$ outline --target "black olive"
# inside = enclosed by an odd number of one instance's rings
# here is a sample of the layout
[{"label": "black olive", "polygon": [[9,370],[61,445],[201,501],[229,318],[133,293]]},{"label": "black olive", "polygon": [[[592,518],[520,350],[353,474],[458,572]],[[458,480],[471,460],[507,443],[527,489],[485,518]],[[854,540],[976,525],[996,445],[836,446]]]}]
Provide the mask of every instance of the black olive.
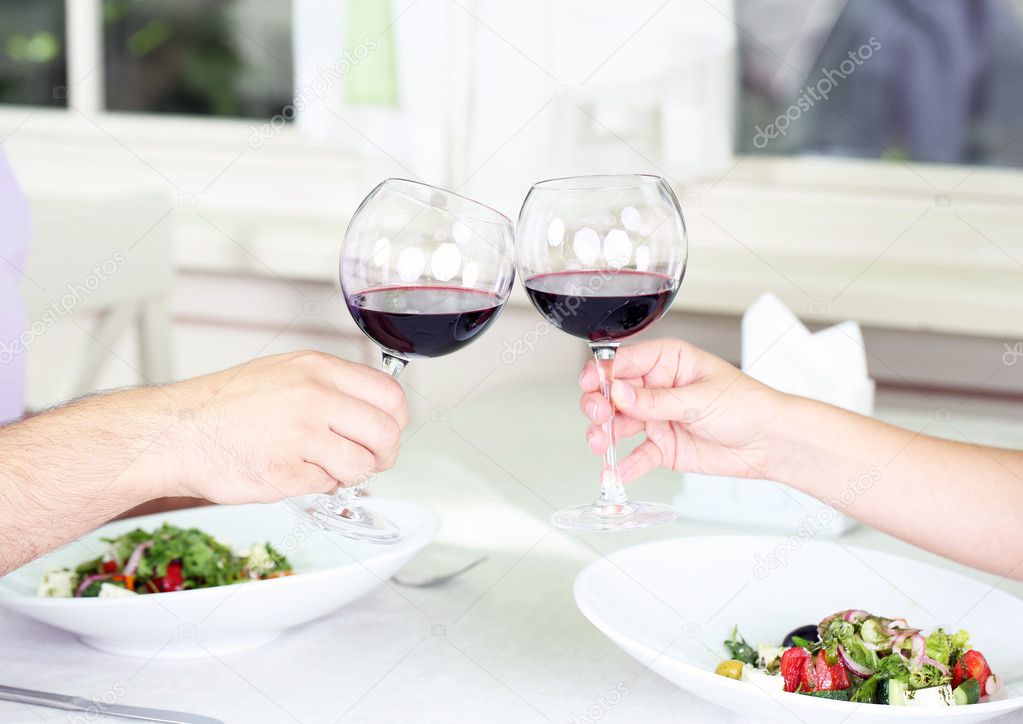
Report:
[{"label": "black olive", "polygon": [[814,624],[799,627],[790,632],[783,640],[783,647],[790,647],[796,646],[792,637],[798,637],[806,640],[810,642],[817,642],[818,638],[818,626]]}]

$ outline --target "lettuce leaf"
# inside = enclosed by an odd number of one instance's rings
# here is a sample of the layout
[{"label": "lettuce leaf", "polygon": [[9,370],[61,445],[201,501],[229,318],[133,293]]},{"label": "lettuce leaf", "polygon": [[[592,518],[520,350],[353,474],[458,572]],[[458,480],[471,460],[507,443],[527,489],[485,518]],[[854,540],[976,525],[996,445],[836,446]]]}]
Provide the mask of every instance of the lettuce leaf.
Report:
[{"label": "lettuce leaf", "polygon": [[947,666],[953,665],[965,650],[969,650],[969,634],[964,628],[954,634],[949,634],[940,627],[926,637],[926,655],[931,658]]}]

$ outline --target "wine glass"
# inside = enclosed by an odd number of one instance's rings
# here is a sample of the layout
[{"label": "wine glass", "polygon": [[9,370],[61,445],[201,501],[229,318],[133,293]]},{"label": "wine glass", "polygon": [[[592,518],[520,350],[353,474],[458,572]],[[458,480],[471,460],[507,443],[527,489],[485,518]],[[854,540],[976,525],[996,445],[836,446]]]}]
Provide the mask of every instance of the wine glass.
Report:
[{"label": "wine glass", "polygon": [[[342,245],[339,266],[341,287],[348,309],[363,332],[382,348],[382,368],[396,379],[412,358],[442,356],[468,345],[494,322],[510,294],[514,279],[512,222],[498,211],[455,193],[411,180],[391,178],[383,181],[364,199],[351,220]],[[377,543],[396,543],[402,538],[397,525],[367,508],[358,494],[365,482],[348,488],[340,488],[331,495],[306,496],[303,510],[323,528],[352,538]]]},{"label": "wine glass", "polygon": [[[536,309],[555,327],[588,341],[595,358],[600,389],[609,402],[615,354],[621,340],[644,330],[662,316],[676,295],[687,265],[687,236],[681,209],[668,184],[661,177],[640,174],[584,176],[548,180],[534,184],[524,200],[516,230],[516,264],[527,293]],[[650,527],[675,519],[676,511],[666,504],[630,501],[620,478],[613,416],[603,427],[610,441],[602,468],[600,494],[595,503],[563,509],[551,515],[553,524],[560,528],[579,531],[612,531]]]}]

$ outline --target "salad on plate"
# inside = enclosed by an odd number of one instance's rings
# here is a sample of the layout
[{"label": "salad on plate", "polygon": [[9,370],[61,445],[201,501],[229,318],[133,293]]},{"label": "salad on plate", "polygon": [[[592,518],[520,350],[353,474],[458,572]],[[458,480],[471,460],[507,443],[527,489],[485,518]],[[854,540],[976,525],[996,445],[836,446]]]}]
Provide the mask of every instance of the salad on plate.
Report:
[{"label": "salad on plate", "polygon": [[153,532],[136,529],[115,538],[102,538],[109,546],[103,554],[72,569],[65,568],[55,569],[46,573],[36,594],[42,597],[110,597],[169,592],[212,587],[292,575],[293,569],[287,558],[268,543],[254,545],[247,550],[238,551],[197,528],[181,528],[165,523]]},{"label": "salad on plate", "polygon": [[851,609],[831,614],[818,624],[800,627],[789,633],[779,645],[761,644],[753,649],[734,628],[730,639],[723,642],[731,657],[717,666],[716,673],[734,679],[750,682],[763,688],[834,700],[897,706],[949,706],[977,704],[983,696],[994,694],[1003,684],[1001,677],[993,673],[982,653],[971,647],[967,630],[950,633],[938,628],[926,635],[908,625],[905,619],[877,616],[863,610]]}]

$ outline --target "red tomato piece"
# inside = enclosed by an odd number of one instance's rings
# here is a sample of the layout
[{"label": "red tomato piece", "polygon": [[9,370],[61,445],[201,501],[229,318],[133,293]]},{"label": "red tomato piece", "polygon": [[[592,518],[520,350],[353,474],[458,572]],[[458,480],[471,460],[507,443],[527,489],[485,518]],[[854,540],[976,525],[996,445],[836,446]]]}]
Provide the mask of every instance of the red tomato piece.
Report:
[{"label": "red tomato piece", "polygon": [[969,650],[964,653],[957,662],[953,670],[953,688],[957,687],[966,679],[973,678],[978,681],[982,693],[986,691],[985,685],[991,674],[991,670],[983,655],[977,650]]},{"label": "red tomato piece", "polygon": [[814,658],[807,662],[804,672],[802,682],[806,691],[817,691],[838,690],[847,688],[851,685],[844,667],[839,660],[833,665],[828,665],[824,651],[820,651]]},{"label": "red tomato piece", "polygon": [[182,566],[179,561],[173,561],[168,564],[166,575],[152,580],[160,592],[170,592],[183,590],[183,583]]},{"label": "red tomato piece", "polygon": [[800,647],[792,647],[784,651],[781,658],[781,674],[785,683],[785,691],[790,692],[795,692],[803,678],[804,672],[810,659],[810,654],[804,649]]}]

